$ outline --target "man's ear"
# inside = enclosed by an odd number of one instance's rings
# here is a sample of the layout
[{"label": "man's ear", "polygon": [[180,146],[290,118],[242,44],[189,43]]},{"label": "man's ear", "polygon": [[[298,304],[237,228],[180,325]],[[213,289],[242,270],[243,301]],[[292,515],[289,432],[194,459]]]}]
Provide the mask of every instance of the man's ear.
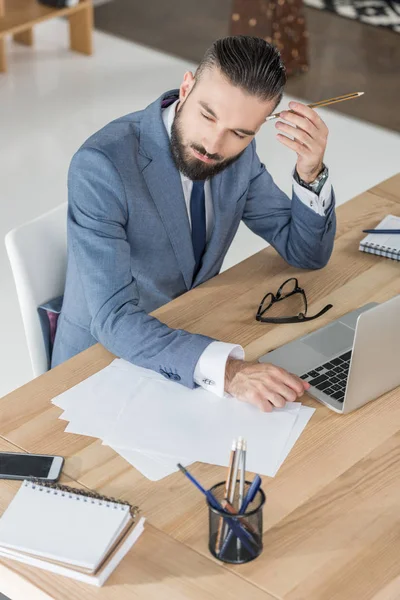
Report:
[{"label": "man's ear", "polygon": [[184,75],[184,77],[179,90],[179,97],[180,103],[182,103],[186,100],[189,95],[195,84],[195,79],[193,73],[189,71],[187,71]]}]

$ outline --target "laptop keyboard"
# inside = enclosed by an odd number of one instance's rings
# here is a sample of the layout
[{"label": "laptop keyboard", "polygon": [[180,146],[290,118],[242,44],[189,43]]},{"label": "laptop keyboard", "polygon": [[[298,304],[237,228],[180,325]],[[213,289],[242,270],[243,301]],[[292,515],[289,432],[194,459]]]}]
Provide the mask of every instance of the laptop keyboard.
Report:
[{"label": "laptop keyboard", "polygon": [[306,380],[309,384],[340,402],[344,401],[346,386],[352,351],[348,351],[342,355],[333,359],[301,376],[301,379]]}]

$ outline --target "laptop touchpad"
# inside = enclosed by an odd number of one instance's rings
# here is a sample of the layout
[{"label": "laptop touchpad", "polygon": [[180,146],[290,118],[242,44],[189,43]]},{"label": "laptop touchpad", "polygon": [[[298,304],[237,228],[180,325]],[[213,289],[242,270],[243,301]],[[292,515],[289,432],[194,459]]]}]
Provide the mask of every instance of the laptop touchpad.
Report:
[{"label": "laptop touchpad", "polygon": [[330,326],[324,327],[323,330],[315,332],[303,339],[302,342],[316,351],[321,353],[328,358],[333,356],[352,347],[355,331],[340,323],[335,323]]}]

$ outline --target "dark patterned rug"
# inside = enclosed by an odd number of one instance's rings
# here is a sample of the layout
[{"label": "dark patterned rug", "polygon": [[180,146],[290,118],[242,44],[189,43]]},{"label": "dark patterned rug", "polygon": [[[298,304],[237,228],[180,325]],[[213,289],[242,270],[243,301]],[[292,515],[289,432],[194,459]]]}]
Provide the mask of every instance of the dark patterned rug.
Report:
[{"label": "dark patterned rug", "polygon": [[337,15],[362,22],[370,25],[387,28],[400,33],[400,0],[304,0],[305,4],[311,7],[336,13]]}]

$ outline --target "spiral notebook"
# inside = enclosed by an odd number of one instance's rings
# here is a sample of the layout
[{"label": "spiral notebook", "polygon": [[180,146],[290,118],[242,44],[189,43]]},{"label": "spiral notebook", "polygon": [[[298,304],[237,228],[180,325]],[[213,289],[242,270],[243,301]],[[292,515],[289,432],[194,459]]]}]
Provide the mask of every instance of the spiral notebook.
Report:
[{"label": "spiral notebook", "polygon": [[[400,234],[377,234],[369,234],[360,242],[359,249],[361,251],[374,254],[399,261],[400,259]],[[400,229],[400,217],[392,215],[387,215],[376,227],[376,229]]]},{"label": "spiral notebook", "polygon": [[0,556],[12,559],[98,586],[103,584],[142,533],[144,518],[137,519],[138,509],[127,503],[93,493],[60,485],[34,482],[25,480],[0,520]]}]

